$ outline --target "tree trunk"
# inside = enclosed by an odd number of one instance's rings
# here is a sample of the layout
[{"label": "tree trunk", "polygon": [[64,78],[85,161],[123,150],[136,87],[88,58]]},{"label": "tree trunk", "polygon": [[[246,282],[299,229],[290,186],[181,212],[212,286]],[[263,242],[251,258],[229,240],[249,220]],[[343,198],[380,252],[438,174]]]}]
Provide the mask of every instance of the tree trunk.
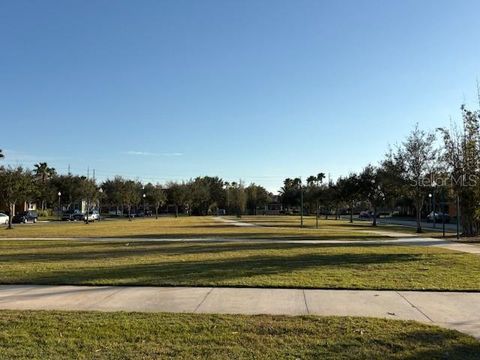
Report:
[{"label": "tree trunk", "polygon": [[353,202],[351,203],[350,218],[350,223],[353,223]]},{"label": "tree trunk", "polygon": [[416,233],[422,233],[421,220],[421,214],[422,206],[420,202],[418,200],[416,203],[416,227],[417,225]]},{"label": "tree trunk", "polygon": [[132,220],[131,215],[131,207],[129,204],[128,209],[128,216],[130,222]]},{"label": "tree trunk", "polygon": [[178,215],[178,206],[176,203],[175,208],[175,216],[177,219]]},{"label": "tree trunk", "polygon": [[10,204],[10,211],[9,218],[8,229],[12,229],[13,228],[12,223],[13,215],[14,217],[15,206],[14,204]]},{"label": "tree trunk", "polygon": [[373,209],[373,219],[372,226],[375,227],[377,226],[377,212],[376,205]]},{"label": "tree trunk", "polygon": [[159,207],[157,206],[155,210],[156,210],[156,219],[158,219],[158,211]]}]

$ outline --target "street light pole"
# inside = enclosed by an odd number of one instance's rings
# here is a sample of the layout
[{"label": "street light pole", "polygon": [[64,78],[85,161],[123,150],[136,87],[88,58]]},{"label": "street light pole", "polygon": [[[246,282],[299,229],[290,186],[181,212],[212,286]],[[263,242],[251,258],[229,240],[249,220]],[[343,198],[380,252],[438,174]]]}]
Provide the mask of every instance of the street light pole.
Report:
[{"label": "street light pole", "polygon": [[[432,200],[432,193],[430,193],[428,194],[429,200],[430,205],[429,203],[431,213],[433,217],[432,221],[436,221],[434,220],[435,216],[435,213],[433,209]],[[428,218],[428,214],[427,217],[427,223],[429,219]]]},{"label": "street light pole", "polygon": [[304,211],[303,209],[304,207],[303,200],[304,202],[303,197],[303,188],[302,184],[300,184],[301,196],[301,226],[302,228],[304,223],[303,220]]},{"label": "street light pole", "polygon": [[142,196],[143,198],[143,209],[144,217],[146,217],[146,209],[145,205],[146,195],[144,192]]},{"label": "street light pole", "polygon": [[99,190],[100,195],[98,201],[98,209],[99,221],[101,218],[101,206],[100,202],[103,194],[103,190],[101,187]]},{"label": "street light pole", "polygon": [[445,203],[444,194],[442,190],[441,196],[441,200],[442,218],[442,229],[443,237],[445,237]]},{"label": "street light pole", "polygon": [[457,233],[456,236],[457,240],[459,239],[460,235],[460,201],[458,193],[457,192],[456,203],[457,210],[456,229]]},{"label": "street light pole", "polygon": [[60,191],[58,193],[58,215],[60,221],[61,219],[61,195],[62,195]]},{"label": "street light pole", "polygon": [[432,193],[433,193],[432,199],[433,203],[433,215],[434,213],[433,220],[433,228],[436,228],[436,206],[435,195],[436,185],[437,185],[435,181],[432,183],[433,189]]}]

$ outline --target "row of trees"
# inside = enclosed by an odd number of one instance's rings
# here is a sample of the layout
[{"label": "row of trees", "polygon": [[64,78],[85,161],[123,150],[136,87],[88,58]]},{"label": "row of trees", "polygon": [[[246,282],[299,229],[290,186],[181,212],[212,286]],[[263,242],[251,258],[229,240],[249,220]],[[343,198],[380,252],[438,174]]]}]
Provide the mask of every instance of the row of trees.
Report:
[{"label": "row of trees", "polygon": [[[280,191],[281,200],[285,207],[301,206],[311,213],[319,213],[322,208],[326,215],[333,212],[337,215],[340,209],[350,209],[351,221],[354,207],[363,204],[370,207],[373,213],[373,225],[376,225],[376,215],[380,207],[413,208],[417,222],[417,231],[421,232],[421,216],[429,193],[439,194],[442,204],[454,204],[461,218],[464,235],[477,235],[480,231],[480,110],[473,111],[461,106],[462,125],[425,131],[416,126],[404,141],[387,152],[383,160],[377,165],[368,165],[358,173],[353,173],[325,183],[325,172],[307,178],[304,184],[300,178],[286,179]],[[137,181],[116,177],[98,185],[91,178],[71,175],[60,175],[45,163],[38,163],[32,171],[21,168],[0,168],[0,200],[9,205],[23,201],[37,201],[43,209],[54,206],[61,193],[61,207],[68,207],[76,201],[87,199],[92,204],[100,201],[105,205],[131,209],[144,201],[158,212],[163,205],[174,206],[176,216],[181,211],[196,215],[205,215],[224,208],[228,213],[241,215],[247,210],[252,214],[270,202],[272,195],[259,185],[252,184],[246,187],[242,182],[227,182],[218,177],[198,177],[187,182],[171,182],[163,186],[151,183],[144,185]],[[0,150],[0,159],[5,157]]]},{"label": "row of trees", "polygon": [[478,235],[480,231],[480,110],[473,111],[461,106],[462,122],[460,126],[453,125],[449,128],[439,128],[434,131],[425,131],[416,126],[404,141],[387,152],[383,160],[376,166],[369,164],[362,171],[338,178],[335,182],[324,183],[324,173],[308,177],[305,183],[299,178],[285,180],[280,192],[283,205],[287,207],[304,205],[303,209],[311,213],[318,213],[320,208],[327,214],[334,212],[337,216],[339,209],[349,209],[351,222],[354,207],[359,204],[367,204],[373,212],[373,225],[376,225],[377,212],[380,207],[397,208],[413,208],[416,218],[417,232],[422,232],[421,217],[429,194],[437,194],[443,209],[447,203],[456,208],[461,220],[464,236]]},{"label": "row of trees", "polygon": [[20,167],[0,167],[0,199],[9,209],[10,215],[14,213],[14,205],[23,202],[36,202],[42,210],[55,208],[60,209],[70,209],[76,203],[86,200],[88,209],[95,208],[101,203],[103,207],[116,208],[118,213],[128,212],[129,218],[133,209],[142,207],[145,212],[146,205],[155,212],[157,218],[161,207],[168,206],[173,208],[176,216],[182,211],[189,214],[202,215],[217,213],[218,209],[223,209],[228,213],[240,215],[247,211],[252,214],[256,214],[257,209],[266,206],[270,201],[272,195],[263,187],[252,183],[247,187],[241,182],[227,182],[218,177],[198,177],[186,182],[170,182],[164,185],[148,183],[144,184],[138,181],[117,176],[100,184],[96,183],[94,179],[70,174],[65,175],[57,174],[56,170],[45,163],[35,164],[34,171]]}]

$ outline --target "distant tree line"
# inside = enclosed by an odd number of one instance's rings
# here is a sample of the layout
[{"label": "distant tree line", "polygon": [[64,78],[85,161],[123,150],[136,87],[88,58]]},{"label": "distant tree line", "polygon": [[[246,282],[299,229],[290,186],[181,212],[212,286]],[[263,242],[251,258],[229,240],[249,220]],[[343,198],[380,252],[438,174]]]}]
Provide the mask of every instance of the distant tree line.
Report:
[{"label": "distant tree line", "polygon": [[339,212],[348,212],[352,222],[354,207],[369,208],[372,213],[372,225],[376,226],[379,208],[388,208],[413,209],[417,226],[417,232],[422,232],[421,217],[430,199],[428,195],[435,194],[437,199],[437,213],[448,204],[458,208],[457,214],[460,218],[464,236],[474,236],[480,233],[480,110],[473,111],[461,106],[462,122],[460,126],[454,125],[450,128],[439,128],[434,131],[425,131],[416,126],[404,141],[389,150],[378,165],[369,164],[359,172],[340,177],[335,181],[325,182],[325,173],[308,177],[305,182],[298,178],[285,178],[280,194],[282,203],[286,209],[300,207],[303,198],[303,211],[310,214],[324,214],[326,218],[331,214],[338,218]]},{"label": "distant tree line", "polygon": [[233,214],[240,216],[245,213],[256,214],[258,208],[263,208],[271,201],[272,195],[263,187],[253,183],[247,186],[240,182],[234,182],[230,183],[218,177],[203,176],[184,182],[169,182],[163,185],[150,183],[143,184],[139,181],[116,176],[97,185],[94,179],[72,174],[58,174],[55,169],[43,162],[38,164],[31,170],[21,167],[0,167],[0,200],[8,209],[3,209],[12,214],[14,205],[24,202],[36,202],[40,210],[53,209],[70,209],[75,203],[86,201],[90,209],[94,208],[100,204],[104,208],[116,208],[116,213],[121,214],[126,213],[130,219],[134,209],[142,208],[144,212],[146,207],[153,212],[157,218],[161,209],[172,209],[176,217],[181,213],[191,215],[202,215],[222,213]]},{"label": "distant tree line", "polygon": [[[461,106],[462,125],[425,131],[416,126],[402,142],[386,152],[384,158],[376,165],[368,164],[359,172],[340,177],[335,181],[325,180],[325,173],[321,172],[306,179],[286,178],[280,191],[280,199],[286,210],[301,207],[306,213],[338,217],[341,211],[348,212],[352,222],[354,208],[361,206],[370,208],[372,215],[372,225],[376,225],[377,213],[383,208],[413,209],[417,224],[417,231],[422,232],[421,220],[429,194],[436,194],[442,206],[448,203],[458,207],[464,236],[478,235],[480,231],[480,136],[480,110],[471,110]],[[54,208],[59,200],[61,208],[69,208],[74,202],[87,199],[91,205],[100,202],[105,206],[117,208],[128,213],[145,203],[158,214],[161,208],[172,208],[176,217],[180,214],[199,215],[215,214],[224,211],[228,214],[255,214],[272,200],[272,195],[264,187],[254,184],[246,186],[241,182],[228,182],[218,177],[202,176],[183,182],[170,182],[163,185],[149,183],[145,184],[118,176],[98,184],[91,178],[69,174],[65,175],[59,174],[46,163],[38,163],[33,171],[20,167],[0,167],[0,200],[12,210],[14,204],[24,201],[36,201],[42,209]],[[0,161],[6,156],[0,149]]]}]

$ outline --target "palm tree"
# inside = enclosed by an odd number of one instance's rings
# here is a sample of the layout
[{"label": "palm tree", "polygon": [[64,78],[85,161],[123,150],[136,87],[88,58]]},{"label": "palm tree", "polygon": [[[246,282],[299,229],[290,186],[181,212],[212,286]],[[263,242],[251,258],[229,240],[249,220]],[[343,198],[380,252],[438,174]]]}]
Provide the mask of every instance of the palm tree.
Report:
[{"label": "palm tree", "polygon": [[56,174],[56,172],[54,168],[49,167],[47,163],[45,162],[40,162],[42,163],[35,164],[35,174],[36,178],[40,181],[41,185],[41,191],[42,195],[41,206],[42,210],[45,210],[45,201],[46,203],[45,196],[46,198],[45,193],[47,189],[46,182],[52,177]]},{"label": "palm tree", "polygon": [[56,174],[55,168],[50,168],[46,162],[40,162],[42,163],[35,164],[35,173],[36,177],[44,183],[50,178]]},{"label": "palm tree", "polygon": [[325,178],[325,173],[321,172],[317,175],[317,179],[318,183],[322,183],[324,178]]}]

